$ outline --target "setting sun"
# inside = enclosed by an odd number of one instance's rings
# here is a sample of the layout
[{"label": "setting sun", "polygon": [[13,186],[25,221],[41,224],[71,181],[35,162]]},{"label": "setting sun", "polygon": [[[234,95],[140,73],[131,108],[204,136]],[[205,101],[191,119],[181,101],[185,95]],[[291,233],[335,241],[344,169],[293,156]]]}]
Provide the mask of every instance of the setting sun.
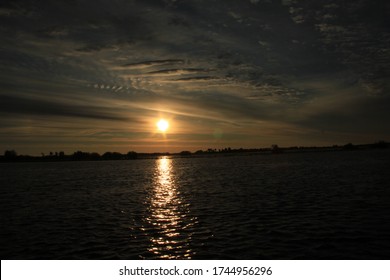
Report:
[{"label": "setting sun", "polygon": [[157,123],[157,127],[159,131],[164,132],[166,132],[169,127],[169,125],[168,121],[164,120],[165,119],[160,119]]}]

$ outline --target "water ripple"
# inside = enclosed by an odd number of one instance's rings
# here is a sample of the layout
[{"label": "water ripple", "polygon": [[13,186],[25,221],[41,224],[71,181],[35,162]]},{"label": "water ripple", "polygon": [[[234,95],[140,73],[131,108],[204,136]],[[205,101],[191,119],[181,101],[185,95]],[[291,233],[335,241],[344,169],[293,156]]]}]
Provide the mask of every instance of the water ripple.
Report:
[{"label": "water ripple", "polygon": [[173,158],[165,157],[154,160],[87,162],[31,163],[0,164],[0,225],[1,259],[387,259],[390,254],[390,247],[387,241],[390,234],[390,190],[387,186],[390,179],[390,174],[386,167],[390,165],[389,151],[356,151],[341,153],[293,154],[262,156],[241,156],[206,158]]}]

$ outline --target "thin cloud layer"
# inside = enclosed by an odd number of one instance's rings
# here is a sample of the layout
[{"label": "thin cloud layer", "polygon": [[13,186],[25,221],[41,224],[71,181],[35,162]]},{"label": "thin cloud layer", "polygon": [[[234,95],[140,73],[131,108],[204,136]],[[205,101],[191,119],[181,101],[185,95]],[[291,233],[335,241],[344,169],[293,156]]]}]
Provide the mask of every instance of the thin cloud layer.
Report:
[{"label": "thin cloud layer", "polygon": [[[89,1],[3,1],[0,5],[0,33],[2,44],[0,48],[0,125],[4,132],[0,144],[3,149],[15,148],[22,153],[39,154],[44,149],[60,149],[72,153],[76,146],[91,151],[114,150],[124,152],[129,150],[150,151],[172,151],[204,149],[210,147],[261,147],[273,144],[286,145],[321,145],[388,140],[390,133],[386,125],[390,118],[389,79],[390,60],[389,7],[388,1],[346,1],[324,0],[312,2],[294,0],[272,1],[265,0],[247,1]],[[165,139],[156,133],[154,123],[160,117],[170,118],[172,124],[170,133]]]}]

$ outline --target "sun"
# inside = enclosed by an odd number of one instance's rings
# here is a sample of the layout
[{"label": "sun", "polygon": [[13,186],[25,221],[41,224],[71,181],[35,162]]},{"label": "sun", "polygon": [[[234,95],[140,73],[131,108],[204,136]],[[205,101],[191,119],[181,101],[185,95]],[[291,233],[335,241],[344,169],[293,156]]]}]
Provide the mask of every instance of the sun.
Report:
[{"label": "sun", "polygon": [[160,119],[156,124],[159,131],[164,133],[165,132],[166,132],[169,127],[169,122],[164,119]]}]

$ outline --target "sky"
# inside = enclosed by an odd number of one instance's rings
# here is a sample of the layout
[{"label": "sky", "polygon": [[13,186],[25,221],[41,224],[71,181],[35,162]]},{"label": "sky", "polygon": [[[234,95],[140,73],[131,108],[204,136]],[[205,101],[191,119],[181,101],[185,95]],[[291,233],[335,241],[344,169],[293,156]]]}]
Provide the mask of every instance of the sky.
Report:
[{"label": "sky", "polygon": [[[90,152],[174,152],[213,148],[252,148],[269,147],[274,144],[281,146],[316,146],[352,143],[356,144],[390,140],[390,2],[386,0],[316,0],[111,0],[57,1],[21,0],[1,0],[0,6],[0,152],[11,149],[20,154],[38,155],[58,151],[69,153],[79,150]],[[161,118],[167,119],[171,125],[165,134],[156,130],[156,122]]]}]

